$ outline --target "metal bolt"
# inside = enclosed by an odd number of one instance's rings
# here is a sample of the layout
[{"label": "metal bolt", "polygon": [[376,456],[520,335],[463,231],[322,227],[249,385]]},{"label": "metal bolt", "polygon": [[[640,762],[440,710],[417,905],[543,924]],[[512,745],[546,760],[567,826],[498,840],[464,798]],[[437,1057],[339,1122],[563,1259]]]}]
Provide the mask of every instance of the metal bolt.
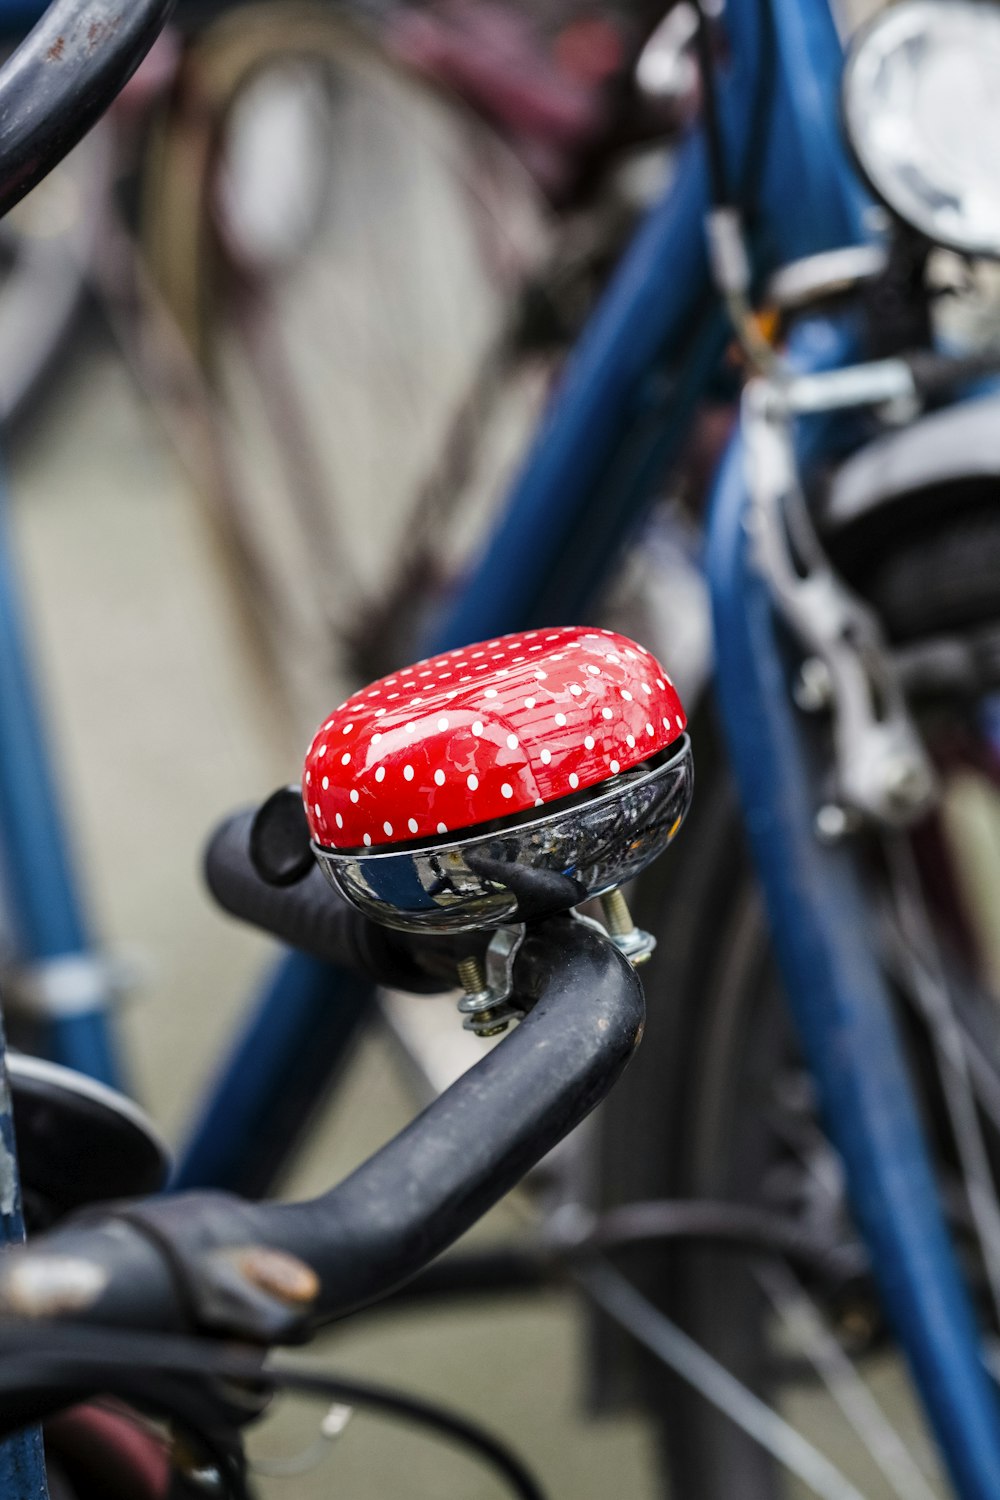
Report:
[{"label": "metal bolt", "polygon": [[625,936],[636,928],[624,896],[619,887],[603,895],[601,899],[606,924],[609,934],[613,936]]},{"label": "metal bolt", "polygon": [[818,809],[815,820],[815,831],[821,842],[832,845],[840,841],[850,830],[851,822],[845,809],[837,804],[825,804]]},{"label": "metal bolt", "polygon": [[457,967],[459,979],[466,993],[458,1004],[458,1009],[464,1016],[464,1027],[479,1036],[486,1038],[501,1034],[508,1029],[509,1019],[495,1008],[497,997],[489,986],[482,963],[477,957],[467,957],[458,961]]},{"label": "metal bolt", "polygon": [[638,928],[633,919],[622,891],[618,888],[600,897],[608,933],[619,950],[634,966],[647,961],[655,948],[655,940],[652,935]]},{"label": "metal bolt", "polygon": [[792,696],[797,707],[805,713],[818,713],[829,707],[833,696],[832,682],[827,664],[820,657],[808,657],[801,665],[792,687]]},{"label": "metal bolt", "polygon": [[487,984],[484,967],[477,957],[466,957],[458,961],[457,967],[459,980],[468,995],[475,996],[487,992]]}]

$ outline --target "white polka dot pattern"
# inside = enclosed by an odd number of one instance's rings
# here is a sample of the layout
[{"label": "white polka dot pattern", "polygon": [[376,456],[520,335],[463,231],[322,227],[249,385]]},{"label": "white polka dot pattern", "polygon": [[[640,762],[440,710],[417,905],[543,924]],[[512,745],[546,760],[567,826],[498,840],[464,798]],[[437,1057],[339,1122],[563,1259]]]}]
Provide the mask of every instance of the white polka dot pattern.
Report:
[{"label": "white polka dot pattern", "polygon": [[435,657],[371,685],[346,701],[322,724],[307,754],[304,773],[305,805],[313,838],[319,845],[339,849],[377,849],[416,839],[425,840],[553,802],[599,784],[657,753],[679,737],[687,723],[677,693],[660,663],[641,646],[608,630],[567,627],[511,635]]}]

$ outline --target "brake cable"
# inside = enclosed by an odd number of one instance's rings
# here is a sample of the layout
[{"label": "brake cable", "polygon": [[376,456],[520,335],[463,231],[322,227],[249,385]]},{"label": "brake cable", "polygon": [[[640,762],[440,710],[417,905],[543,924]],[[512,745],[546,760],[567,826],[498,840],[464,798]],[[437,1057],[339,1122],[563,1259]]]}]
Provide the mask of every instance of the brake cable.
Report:
[{"label": "brake cable", "polygon": [[[753,277],[745,229],[745,214],[752,211],[757,194],[771,122],[773,80],[769,66],[761,68],[761,78],[753,106],[746,170],[736,189],[731,189],[728,178],[711,20],[707,0],[693,0],[698,24],[695,35],[698,66],[702,88],[702,109],[711,201],[704,220],[711,276],[740,345],[752,369],[773,377],[782,369],[777,354],[758,328],[751,299]],[[768,61],[775,42],[770,0],[760,0],[762,59]]]},{"label": "brake cable", "polygon": [[518,1500],[545,1500],[540,1485],[512,1449],[474,1421],[441,1405],[382,1384],[345,1379],[313,1368],[263,1360],[260,1355],[189,1338],[114,1329],[13,1320],[0,1325],[0,1438],[94,1393],[112,1395],[166,1415],[199,1441],[219,1472],[230,1500],[247,1500],[251,1493],[238,1452],[219,1435],[236,1424],[235,1405],[214,1391],[208,1400],[207,1382],[235,1383],[259,1392],[283,1389],[377,1412],[424,1429],[469,1452],[494,1470]]}]

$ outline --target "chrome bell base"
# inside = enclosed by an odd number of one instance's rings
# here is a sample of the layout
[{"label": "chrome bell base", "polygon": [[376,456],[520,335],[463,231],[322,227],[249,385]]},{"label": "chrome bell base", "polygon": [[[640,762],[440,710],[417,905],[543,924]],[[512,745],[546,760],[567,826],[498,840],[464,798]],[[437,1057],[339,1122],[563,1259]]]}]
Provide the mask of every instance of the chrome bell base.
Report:
[{"label": "chrome bell base", "polygon": [[328,879],[349,901],[378,922],[400,930],[451,933],[531,920],[563,911],[629,882],[667,847],[683,822],[693,794],[693,762],[689,738],[685,735],[660,757],[615,778],[596,794],[565,799],[532,816],[431,845],[418,845],[386,852],[340,851],[313,844],[316,858]]}]

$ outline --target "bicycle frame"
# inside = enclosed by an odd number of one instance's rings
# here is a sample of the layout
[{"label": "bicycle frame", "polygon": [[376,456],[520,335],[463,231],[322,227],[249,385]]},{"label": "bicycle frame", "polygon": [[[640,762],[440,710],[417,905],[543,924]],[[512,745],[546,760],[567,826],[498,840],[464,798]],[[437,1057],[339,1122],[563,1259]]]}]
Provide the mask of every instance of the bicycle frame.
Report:
[{"label": "bicycle frame", "polygon": [[[738,438],[720,474],[709,523],[708,574],[714,606],[719,694],[735,766],[788,993],[899,1342],[905,1349],[959,1496],[987,1500],[1000,1474],[1000,1419],[983,1367],[972,1315],[943,1222],[857,878],[845,852],[820,849],[813,834],[813,772],[803,735],[787,701],[786,675],[766,587],[753,568],[744,527],[749,502]],[[728,332],[711,290],[703,233],[710,192],[703,142],[694,136],[681,154],[674,182],[643,223],[577,349],[495,535],[455,605],[426,647],[430,651],[512,630],[582,618],[650,503],[656,480],[679,450],[690,417],[717,370]],[[865,205],[839,139],[836,104],[842,55],[826,0],[729,0],[731,58],[720,100],[729,157],[742,184],[756,177],[754,234],[758,271],[861,240]],[[256,1166],[266,1141],[276,1157],[286,1150],[372,1001],[371,992],[352,979],[349,989],[321,966],[291,958],[279,968],[201,1114],[178,1170],[177,1183],[262,1191],[269,1172]],[[848,360],[850,342],[835,324],[818,320],[803,332],[805,362]],[[11,775],[5,738],[0,740],[0,802]],[[324,1064],[317,1068],[317,1023],[328,1024]],[[807,456],[819,457],[828,438],[820,429]],[[303,1081],[292,1099],[291,1076]]]},{"label": "bicycle frame", "polygon": [[33,1040],[40,1054],[88,1073],[103,1082],[120,1085],[121,1073],[106,1015],[112,998],[107,967],[95,953],[72,862],[20,621],[21,613],[4,511],[0,502],[0,855],[4,908],[18,965],[13,980],[24,1010],[33,1015]]}]

